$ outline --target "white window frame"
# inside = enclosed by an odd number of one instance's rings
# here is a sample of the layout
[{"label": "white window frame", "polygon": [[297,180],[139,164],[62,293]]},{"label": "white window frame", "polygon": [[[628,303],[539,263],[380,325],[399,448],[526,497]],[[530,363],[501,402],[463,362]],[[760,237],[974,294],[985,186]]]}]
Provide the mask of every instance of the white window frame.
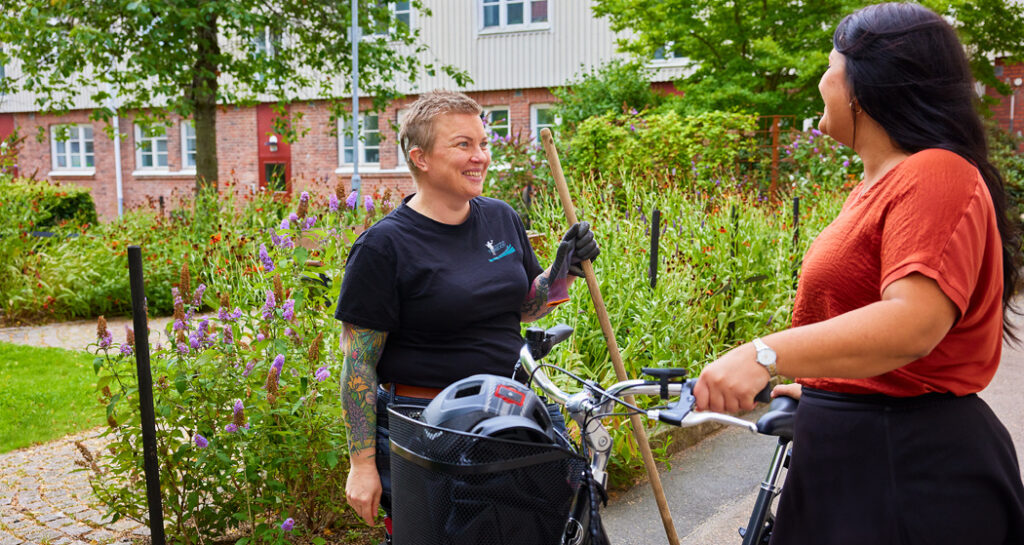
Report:
[{"label": "white window frame", "polygon": [[[196,168],[196,152],[192,152],[191,165],[189,159],[188,140],[196,140],[194,120],[183,120],[180,125],[181,153],[181,170],[194,172]],[[191,138],[188,133],[190,130],[192,133]]]},{"label": "white window frame", "polygon": [[554,104],[548,103],[536,103],[530,105],[530,118],[531,138],[535,141],[539,141],[539,133],[542,128],[546,127],[551,128],[552,132],[554,132],[556,126],[560,121],[559,117],[555,115],[553,124],[540,126],[538,122],[538,112],[541,110],[548,110],[554,108]]},{"label": "white window frame", "polygon": [[[408,170],[408,166],[405,155],[402,150],[401,143],[398,138],[399,131],[395,133],[397,164],[396,169],[401,170]],[[408,108],[397,109],[396,116],[396,123],[400,130],[405,117],[410,109]]]},{"label": "white window frame", "polygon": [[649,62],[652,65],[660,67],[671,66],[683,66],[687,63],[687,58],[673,51],[674,42],[668,42],[662,47],[655,50],[654,55],[657,55],[660,50],[662,58],[653,57]]},{"label": "white window frame", "polygon": [[[380,118],[378,113],[367,113],[365,112],[360,114],[360,137],[356,139],[359,156],[359,163],[361,170],[365,165],[368,170],[380,170],[380,141],[379,137],[380,131]],[[351,130],[351,117],[345,117],[338,119],[338,158],[339,170],[351,171],[354,163],[345,161],[345,151],[351,147],[345,145],[345,133],[346,129]],[[374,162],[366,161],[366,152],[368,148],[365,144],[367,133],[378,133],[378,145],[374,147],[378,150],[378,161]],[[367,118],[372,116],[377,118],[377,129],[368,131],[366,122]]]},{"label": "white window frame", "polygon": [[[166,126],[162,135],[143,137],[143,131],[144,125],[135,122],[134,127],[135,157],[135,170],[140,171],[169,171],[169,141]],[[143,156],[148,153],[152,155],[153,159],[153,164],[149,166],[143,166]],[[149,152],[143,151],[143,143],[147,141],[151,144],[151,148]],[[162,140],[164,144],[164,150],[162,153],[157,150],[157,143]],[[157,163],[162,156],[165,164],[161,165]],[[146,128],[151,125],[145,125]]]},{"label": "white window frame", "polygon": [[399,11],[397,2],[390,2],[388,6],[390,10],[393,24],[389,26],[386,31],[376,32],[376,31],[368,33],[367,37],[391,37],[395,32],[395,24],[397,24],[399,13],[407,13],[409,18],[408,29],[410,33],[415,29],[416,21],[416,11],[411,1],[408,1],[406,10]]},{"label": "white window frame", "polygon": [[[95,130],[91,124],[59,124],[51,126],[50,131],[51,153],[51,166],[53,172],[65,175],[80,175],[89,176],[95,174]],[[64,153],[58,152],[58,143],[57,134],[61,127],[67,127],[68,139],[63,141]],[[78,157],[80,166],[72,166],[72,159],[71,144],[74,140],[79,143]],[[58,159],[62,155],[65,159],[65,165],[60,167]],[[93,148],[91,152],[85,151],[88,143]],[[87,139],[86,135],[87,129],[90,134]]]},{"label": "white window frame", "polygon": [[[551,0],[475,0],[477,5],[478,27],[478,33],[482,35],[547,30],[551,29],[551,9],[555,1]],[[523,4],[524,23],[508,24],[507,19],[508,5],[513,4]],[[539,1],[547,1],[547,20],[540,22],[532,22],[532,3]],[[485,7],[498,7],[500,23],[496,26],[485,26]]]},{"label": "white window frame", "polygon": [[493,125],[491,121],[491,114],[496,111],[503,111],[506,113],[505,124],[500,126],[505,128],[505,136],[511,134],[511,111],[510,106],[504,105],[496,105],[492,106],[489,106],[482,108],[481,117],[485,119],[487,123],[486,127],[488,131],[493,132],[492,127]]}]

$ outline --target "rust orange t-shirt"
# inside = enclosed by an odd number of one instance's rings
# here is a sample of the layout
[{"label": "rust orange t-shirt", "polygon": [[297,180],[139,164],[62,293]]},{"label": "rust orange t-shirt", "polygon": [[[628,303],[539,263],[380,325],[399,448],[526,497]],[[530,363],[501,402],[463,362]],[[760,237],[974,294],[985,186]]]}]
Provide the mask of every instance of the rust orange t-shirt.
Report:
[{"label": "rust orange t-shirt", "polygon": [[1002,332],[1002,250],[991,197],[978,169],[958,154],[933,148],[913,154],[868,188],[863,183],[854,188],[836,219],[814,240],[805,257],[793,310],[793,326],[819,322],[881,300],[882,292],[889,284],[914,272],[934,279],[959,310],[959,317],[949,332],[929,355],[882,375],[865,379],[820,378],[799,380],[803,385],[826,390],[851,393],[880,393],[901,397],[948,391],[960,396],[979,391],[991,381],[1000,360]]}]

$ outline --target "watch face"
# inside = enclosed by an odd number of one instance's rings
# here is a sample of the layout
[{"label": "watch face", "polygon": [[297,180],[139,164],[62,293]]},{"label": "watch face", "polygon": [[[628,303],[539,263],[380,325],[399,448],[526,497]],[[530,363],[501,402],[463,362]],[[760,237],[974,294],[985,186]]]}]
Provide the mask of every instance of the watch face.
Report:
[{"label": "watch face", "polygon": [[774,351],[769,348],[764,349],[757,351],[757,360],[761,365],[768,366],[776,364],[776,355]]}]

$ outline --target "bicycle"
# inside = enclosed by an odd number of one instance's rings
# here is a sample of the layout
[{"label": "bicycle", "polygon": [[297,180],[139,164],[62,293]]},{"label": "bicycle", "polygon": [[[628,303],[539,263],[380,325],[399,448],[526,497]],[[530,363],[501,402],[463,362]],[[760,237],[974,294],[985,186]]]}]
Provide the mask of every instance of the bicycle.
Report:
[{"label": "bicycle", "polygon": [[[636,379],[619,382],[605,389],[595,382],[582,379],[554,365],[539,362],[555,345],[569,337],[574,330],[561,323],[549,329],[528,328],[518,364],[526,374],[526,385],[538,388],[552,401],[563,406],[580,428],[580,440],[569,448],[576,455],[557,460],[558,446],[551,450],[531,450],[517,453],[514,465],[501,472],[502,479],[516,479],[515,470],[527,467],[531,461],[540,460],[546,476],[566,470],[577,477],[566,521],[564,514],[558,518],[562,545],[595,545],[609,542],[600,523],[599,503],[606,503],[607,467],[614,441],[601,421],[605,417],[630,413],[616,413],[616,407],[620,406],[654,420],[681,427],[687,427],[712,422],[741,427],[751,432],[780,436],[778,447],[747,527],[756,531],[741,531],[744,545],[767,542],[774,520],[772,504],[779,491],[777,484],[782,468],[788,459],[794,400],[781,401],[755,424],[727,414],[693,411],[695,379],[686,379],[686,369],[668,368],[644,368],[642,372],[655,380]],[[414,438],[396,438],[396,431],[392,432],[392,465],[414,462],[421,476],[428,472],[449,471],[456,475],[455,479],[469,479],[478,473],[467,460],[464,452],[475,447],[479,453],[481,439],[467,434],[434,429],[416,423],[419,411],[391,408],[392,421],[419,429],[418,441],[440,441],[463,452],[452,457],[417,456]],[[574,395],[564,392],[546,375],[545,368],[555,369],[571,377],[584,387]],[[676,400],[659,407],[645,410],[626,402],[623,398],[630,395],[644,395]],[[525,444],[498,440],[493,444],[485,444],[487,453],[495,451],[495,447],[523,449]],[[505,543],[501,540],[474,534],[473,543]],[[399,479],[393,472],[392,483],[396,499],[402,494]],[[400,519],[396,508],[395,544],[404,545],[397,523]],[[426,536],[424,543],[449,543],[438,536]],[[766,387],[758,396],[758,401],[768,401],[770,389]],[[503,466],[486,458],[483,466],[493,469]],[[405,532],[409,542],[417,542],[410,528]],[[426,515],[422,512],[417,515],[438,518],[435,514]],[[460,541],[451,542],[469,542],[463,534]]]}]

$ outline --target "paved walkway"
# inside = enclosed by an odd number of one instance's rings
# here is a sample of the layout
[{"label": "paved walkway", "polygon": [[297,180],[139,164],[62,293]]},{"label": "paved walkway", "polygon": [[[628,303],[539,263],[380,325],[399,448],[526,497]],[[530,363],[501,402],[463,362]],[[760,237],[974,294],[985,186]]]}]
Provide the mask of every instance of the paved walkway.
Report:
[{"label": "paved walkway", "polygon": [[[125,519],[111,523],[104,515],[106,511],[92,494],[88,479],[89,474],[75,463],[83,459],[74,442],[80,441],[93,453],[103,448],[104,440],[98,437],[101,429],[94,429],[37,446],[0,454],[0,545],[27,545],[110,544],[125,545],[149,535],[149,528]],[[0,328],[0,341],[29,345],[82,350],[96,339],[96,322],[89,320],[34,327]],[[169,317],[150,320],[150,342],[167,342],[163,332]],[[128,318],[108,319],[108,326],[118,343],[123,341],[125,324],[131,324]]]}]

